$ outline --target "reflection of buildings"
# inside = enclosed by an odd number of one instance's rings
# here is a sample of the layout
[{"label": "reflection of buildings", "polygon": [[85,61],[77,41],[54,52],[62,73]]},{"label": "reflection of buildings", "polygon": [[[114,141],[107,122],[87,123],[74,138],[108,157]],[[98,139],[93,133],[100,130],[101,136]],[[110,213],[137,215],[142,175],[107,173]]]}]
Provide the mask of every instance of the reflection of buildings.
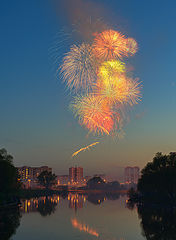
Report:
[{"label": "reflection of buildings", "polygon": [[55,196],[49,197],[43,196],[45,197],[36,198],[32,198],[27,200],[26,198],[26,200],[22,200],[21,206],[20,208],[21,212],[26,213],[33,212],[37,212],[39,207],[41,203],[45,204],[47,200],[54,204],[58,204],[59,202],[59,198],[60,200],[59,196]]},{"label": "reflection of buildings", "polygon": [[138,182],[140,170],[139,167],[126,167],[124,173],[125,183],[128,184],[134,183],[137,184]]},{"label": "reflection of buildings", "polygon": [[35,179],[39,176],[41,172],[45,171],[52,172],[52,168],[47,167],[49,166],[36,167],[32,167],[22,166],[24,167],[20,167],[16,168],[18,169],[19,176],[20,174],[20,179],[23,180],[31,179],[31,180]]},{"label": "reflection of buildings", "polygon": [[86,201],[86,197],[84,195],[76,194],[69,194],[68,197],[69,204],[69,208],[75,208],[73,209],[83,208],[84,202]]},{"label": "reflection of buildings", "polygon": [[49,166],[34,167],[22,166],[24,167],[20,167],[16,168],[18,169],[19,177],[20,175],[20,180],[24,183],[27,188],[35,186],[37,181],[37,177],[44,171],[52,172],[52,168],[47,167]]},{"label": "reflection of buildings", "polygon": [[83,168],[81,167],[72,167],[70,168],[69,169],[69,179],[71,184],[74,183],[79,183],[83,182]]}]

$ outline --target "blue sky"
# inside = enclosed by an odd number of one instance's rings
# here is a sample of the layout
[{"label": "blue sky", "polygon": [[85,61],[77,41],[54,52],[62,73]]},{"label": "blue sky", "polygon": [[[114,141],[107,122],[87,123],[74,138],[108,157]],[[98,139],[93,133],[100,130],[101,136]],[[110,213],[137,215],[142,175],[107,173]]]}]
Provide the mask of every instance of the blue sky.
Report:
[{"label": "blue sky", "polygon": [[[0,121],[0,147],[5,147],[14,157],[14,162],[16,166],[25,165],[37,166],[42,165],[52,166],[57,174],[68,173],[68,167],[74,164],[81,165],[86,169],[85,174],[90,174],[103,172],[115,176],[120,174],[121,168],[127,165],[143,167],[153,156],[156,152],[161,151],[165,153],[176,150],[175,138],[176,134],[176,70],[175,66],[176,52],[176,32],[175,28],[176,18],[175,11],[176,5],[175,1],[133,1],[129,0],[123,1],[111,0],[96,1],[92,3],[101,8],[105,22],[107,21],[115,30],[119,30],[136,39],[139,45],[139,52],[129,60],[135,69],[135,75],[139,77],[143,84],[142,101],[132,109],[130,116],[130,122],[124,127],[125,137],[121,140],[105,137],[87,136],[87,131],[79,125],[68,108],[70,97],[60,79],[55,77],[55,65],[52,59],[51,49],[56,40],[56,36],[61,29],[70,25],[71,21],[68,16],[72,10],[68,5],[66,9],[61,5],[57,10],[52,1],[47,0],[15,1],[6,1],[1,1],[0,16],[1,37],[0,42],[0,84],[1,88],[0,101],[1,114]],[[71,159],[71,154],[80,147],[98,140],[101,142],[96,148],[80,154],[76,160]],[[63,41],[56,55],[61,56],[69,49],[69,45]]]}]

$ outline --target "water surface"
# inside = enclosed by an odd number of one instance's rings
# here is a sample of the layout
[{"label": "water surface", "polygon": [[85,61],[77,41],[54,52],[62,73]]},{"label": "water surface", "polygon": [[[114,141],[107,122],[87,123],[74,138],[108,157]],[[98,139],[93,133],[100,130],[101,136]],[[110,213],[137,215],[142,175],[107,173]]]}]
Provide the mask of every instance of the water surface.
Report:
[{"label": "water surface", "polygon": [[63,196],[44,197],[37,199],[23,200],[22,205],[20,209],[21,217],[18,216],[19,224],[14,225],[16,233],[11,232],[13,240],[46,240],[50,239],[55,240],[55,239],[68,240],[91,240],[95,239],[104,240],[140,240],[145,239],[141,233],[140,220],[138,217],[137,209],[129,210],[126,205],[126,196],[114,195],[116,196],[91,195],[87,196],[75,194],[70,194]]}]

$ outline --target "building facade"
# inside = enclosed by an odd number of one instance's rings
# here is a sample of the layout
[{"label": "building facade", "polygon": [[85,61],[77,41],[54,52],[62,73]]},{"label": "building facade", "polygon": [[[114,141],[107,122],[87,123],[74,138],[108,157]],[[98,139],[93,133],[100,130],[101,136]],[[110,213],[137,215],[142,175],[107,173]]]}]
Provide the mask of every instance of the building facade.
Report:
[{"label": "building facade", "polygon": [[71,184],[74,183],[81,183],[83,180],[83,168],[81,167],[72,167],[70,168],[69,169],[69,180]]},{"label": "building facade", "polygon": [[58,175],[57,178],[57,184],[60,185],[68,185],[69,183],[69,176],[67,175]]},{"label": "building facade", "polygon": [[37,178],[40,174],[41,173],[44,171],[52,172],[52,168],[47,167],[49,166],[33,167],[23,166],[21,167],[17,167],[19,175],[21,181],[25,181],[29,180],[33,181],[38,179]]},{"label": "building facade", "polygon": [[137,184],[138,182],[139,177],[140,173],[140,171],[139,167],[135,166],[136,167],[129,167],[129,166],[125,168],[124,173],[124,179],[126,184],[130,184],[133,183]]}]

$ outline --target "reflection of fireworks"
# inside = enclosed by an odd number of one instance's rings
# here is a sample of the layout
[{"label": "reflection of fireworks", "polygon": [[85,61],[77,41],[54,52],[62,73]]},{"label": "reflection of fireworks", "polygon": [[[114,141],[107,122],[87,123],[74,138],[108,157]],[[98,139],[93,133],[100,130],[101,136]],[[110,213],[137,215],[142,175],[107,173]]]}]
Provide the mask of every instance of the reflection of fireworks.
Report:
[{"label": "reflection of fireworks", "polygon": [[79,221],[75,218],[72,218],[74,219],[71,219],[72,226],[77,229],[79,229],[81,231],[87,232],[89,234],[94,236],[99,237],[99,233],[95,230],[89,227],[88,225],[77,222]]},{"label": "reflection of fireworks", "polygon": [[77,118],[78,116],[80,124],[84,126],[89,129],[90,132],[96,133],[104,133],[109,135],[109,132],[112,130],[114,122],[112,116],[113,118],[113,114],[109,107],[107,103],[102,97],[93,95],[85,95],[87,96],[75,97],[75,98],[71,105],[71,107]]},{"label": "reflection of fireworks", "polygon": [[96,36],[93,45],[93,51],[97,58],[104,60],[109,60],[117,58],[121,58],[120,59],[124,56],[128,56],[128,51],[126,43],[126,39],[124,35],[123,35],[119,32],[112,30],[106,30]]},{"label": "reflection of fireworks", "polygon": [[92,50],[90,45],[84,43],[78,46],[74,45],[71,48],[70,52],[67,53],[63,59],[63,63],[61,67],[61,73],[64,81],[66,81],[69,88],[72,89],[80,89],[78,88],[84,89],[90,86],[96,78],[95,70],[96,66],[96,62],[93,53],[92,55]]},{"label": "reflection of fireworks", "polygon": [[82,151],[84,151],[88,149],[93,146],[97,145],[99,142],[94,142],[96,143],[93,143],[87,146],[80,149],[72,154],[72,157],[76,156],[78,154]]}]

